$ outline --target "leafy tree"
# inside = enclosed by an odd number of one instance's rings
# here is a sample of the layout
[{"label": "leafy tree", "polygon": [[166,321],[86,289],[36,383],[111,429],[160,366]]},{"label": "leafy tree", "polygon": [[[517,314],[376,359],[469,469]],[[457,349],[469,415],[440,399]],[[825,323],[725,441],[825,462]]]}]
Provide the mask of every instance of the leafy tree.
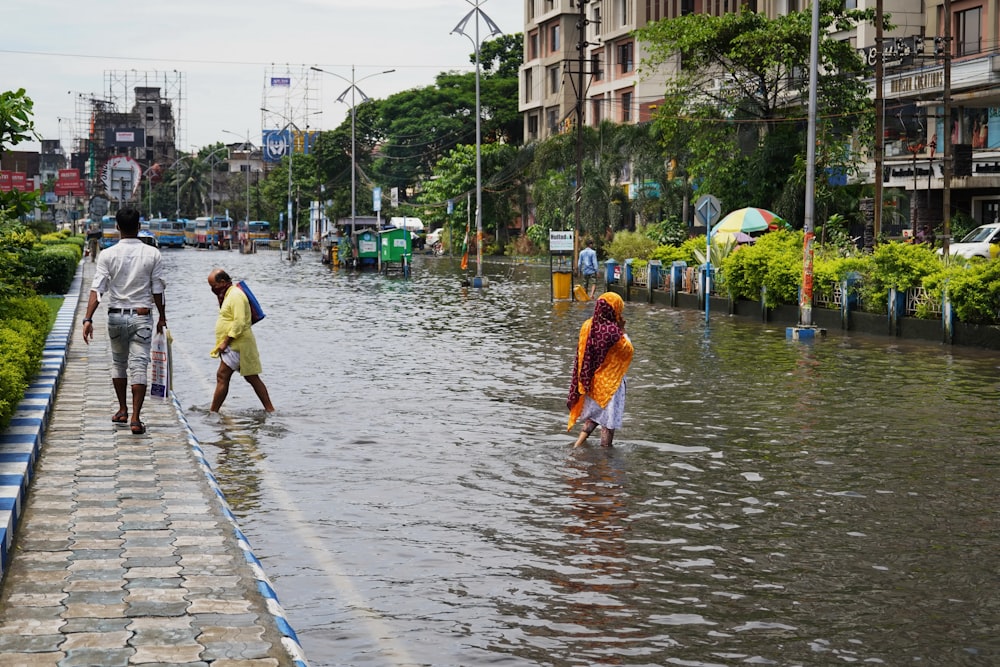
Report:
[{"label": "leafy tree", "polygon": [[[0,91],[0,151],[36,137],[33,120],[33,100],[26,95],[26,90],[22,88],[15,91]],[[13,190],[5,193],[0,192],[0,217],[7,216],[16,218],[26,214],[37,206],[44,207],[40,200],[39,194],[34,192],[28,193]]]},{"label": "leafy tree", "polygon": [[[681,54],[681,71],[668,83],[663,106],[655,114],[664,145],[681,163],[681,168],[701,190],[714,193],[730,206],[755,205],[776,208],[786,219],[801,220],[801,214],[774,206],[788,189],[785,206],[797,200],[794,156],[805,153],[804,107],[809,87],[808,69],[811,39],[811,8],[770,19],[750,10],[718,16],[697,13],[649,24],[636,32],[651,54],[643,66],[657,67]],[[863,62],[850,44],[833,38],[832,29],[845,30],[874,18],[872,10],[845,10],[839,0],[822,0],[818,104],[824,115],[817,166],[820,174],[826,167],[849,171],[855,168],[852,156],[842,149],[847,133],[856,127],[860,136],[871,136],[872,108],[863,79]]]}]

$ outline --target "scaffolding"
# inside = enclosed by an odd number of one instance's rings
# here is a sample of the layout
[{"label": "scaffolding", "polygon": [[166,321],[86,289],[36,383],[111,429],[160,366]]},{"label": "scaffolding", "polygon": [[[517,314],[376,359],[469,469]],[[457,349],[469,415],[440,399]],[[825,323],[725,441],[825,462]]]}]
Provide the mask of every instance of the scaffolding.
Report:
[{"label": "scaffolding", "polygon": [[[104,72],[106,99],[111,101],[118,111],[129,113],[143,100],[144,91],[155,89],[159,90],[159,99],[168,102],[172,111],[172,117],[168,120],[165,115],[156,115],[155,119],[147,121],[140,117],[141,125],[149,135],[151,131],[154,136],[163,137],[172,134],[172,144],[175,149],[186,146],[186,118],[184,112],[186,105],[185,73],[175,70],[167,71],[108,70]],[[172,128],[165,125],[169,122]]]},{"label": "scaffolding", "polygon": [[276,130],[284,127],[289,123],[294,123],[300,130],[317,129],[317,115],[322,109],[321,102],[320,73],[303,66],[285,65],[270,65],[265,71],[261,108],[261,130]]}]

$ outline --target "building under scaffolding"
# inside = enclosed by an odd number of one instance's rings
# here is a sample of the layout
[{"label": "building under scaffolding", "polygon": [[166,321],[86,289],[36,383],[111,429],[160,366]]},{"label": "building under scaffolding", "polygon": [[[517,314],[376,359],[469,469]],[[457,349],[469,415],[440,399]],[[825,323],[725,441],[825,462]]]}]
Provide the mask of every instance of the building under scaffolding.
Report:
[{"label": "building under scaffolding", "polygon": [[76,93],[74,139],[71,151],[71,166],[80,170],[80,174],[91,183],[90,194],[100,194],[105,185],[100,180],[101,168],[113,157],[129,157],[146,170],[158,163],[162,168],[171,165],[178,157],[178,146],[184,146],[183,110],[185,105],[184,74],[175,70],[170,72],[105,71],[105,89],[103,95]]}]

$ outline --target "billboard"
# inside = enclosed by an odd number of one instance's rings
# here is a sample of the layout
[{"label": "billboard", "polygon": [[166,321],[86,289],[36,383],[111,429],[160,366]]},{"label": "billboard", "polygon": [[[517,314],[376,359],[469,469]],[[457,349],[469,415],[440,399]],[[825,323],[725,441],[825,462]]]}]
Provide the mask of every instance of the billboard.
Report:
[{"label": "billboard", "polygon": [[129,200],[138,188],[142,174],[142,170],[139,164],[132,158],[125,156],[116,156],[111,158],[106,162],[101,171],[101,181],[109,196],[123,203]]},{"label": "billboard", "polygon": [[105,128],[105,146],[110,147],[122,148],[137,147],[145,147],[145,130],[141,128]]},{"label": "billboard", "polygon": [[305,131],[286,129],[280,130],[262,130],[263,160],[269,162],[280,162],[282,158],[289,154],[293,151],[298,154],[309,154],[314,143],[320,135],[320,131]]}]

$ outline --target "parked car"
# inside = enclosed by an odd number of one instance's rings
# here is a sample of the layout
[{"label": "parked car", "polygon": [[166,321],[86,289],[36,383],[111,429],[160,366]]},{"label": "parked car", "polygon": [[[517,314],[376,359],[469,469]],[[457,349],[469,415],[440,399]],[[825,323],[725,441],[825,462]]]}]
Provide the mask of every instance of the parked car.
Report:
[{"label": "parked car", "polygon": [[[976,257],[982,257],[988,259],[996,258],[1000,250],[1000,222],[978,226],[958,242],[949,245],[949,255],[967,258]],[[943,255],[943,249],[938,249],[938,254]]]}]

